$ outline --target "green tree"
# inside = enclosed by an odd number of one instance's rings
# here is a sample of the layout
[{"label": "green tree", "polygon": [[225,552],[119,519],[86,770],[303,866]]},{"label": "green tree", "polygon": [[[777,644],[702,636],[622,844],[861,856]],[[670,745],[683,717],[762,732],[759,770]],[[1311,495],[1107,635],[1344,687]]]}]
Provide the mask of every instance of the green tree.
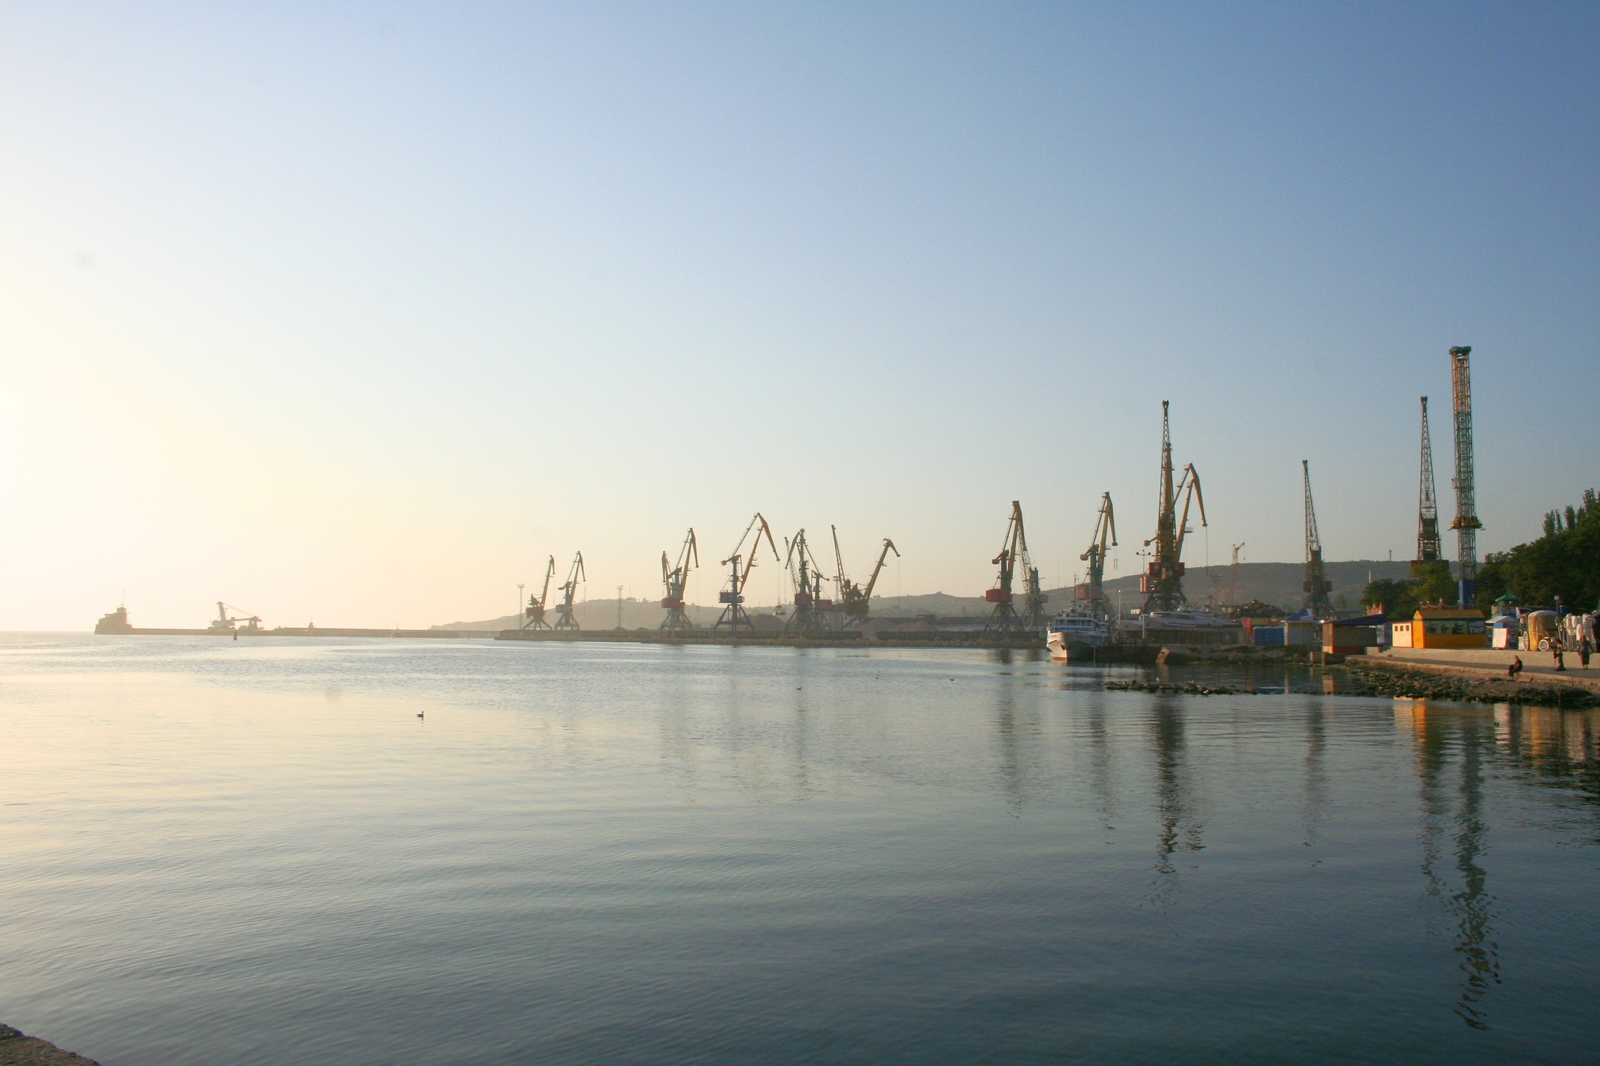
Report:
[{"label": "green tree", "polygon": [[1413,577],[1411,584],[1419,605],[1440,605],[1451,606],[1459,603],[1459,587],[1451,572],[1448,562],[1441,561],[1428,564]]},{"label": "green tree", "polygon": [[1382,605],[1390,619],[1408,619],[1413,617],[1418,607],[1426,605],[1453,605],[1459,602],[1459,589],[1452,576],[1448,562],[1441,561],[1428,564],[1418,570],[1407,580],[1381,579],[1368,583],[1360,602],[1369,609]]},{"label": "green tree", "polygon": [[1369,583],[1363,593],[1360,604],[1370,609],[1383,608],[1390,619],[1405,619],[1413,616],[1418,604],[1409,580],[1378,579]]},{"label": "green tree", "polygon": [[1518,545],[1506,552],[1488,554],[1479,575],[1479,602],[1489,602],[1510,591],[1524,606],[1551,605],[1557,597],[1570,609],[1589,610],[1600,604],[1600,508],[1594,488],[1584,492],[1580,507],[1549,511],[1545,517],[1545,535],[1530,543]]}]

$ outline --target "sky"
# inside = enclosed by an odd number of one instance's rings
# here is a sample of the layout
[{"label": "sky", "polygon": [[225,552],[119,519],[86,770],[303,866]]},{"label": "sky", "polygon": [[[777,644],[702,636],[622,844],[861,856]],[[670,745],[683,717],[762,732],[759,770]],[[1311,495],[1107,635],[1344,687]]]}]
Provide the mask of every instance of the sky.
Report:
[{"label": "sky", "polygon": [[[1600,7],[1590,4],[70,4],[11,2],[0,8],[0,535],[0,629],[82,630],[123,601],[137,626],[202,625],[221,599],[276,625],[419,626],[512,613],[518,588],[584,553],[587,598],[660,597],[660,557],[694,528],[703,553],[690,598],[714,602],[725,556],[757,510],[781,540],[802,527],[819,547],[837,525],[847,568],[862,577],[885,536],[898,545],[879,592],[982,594],[1016,498],[1045,584],[1072,582],[1103,491],[1113,494],[1120,540],[1113,576],[1135,572],[1155,523],[1162,400],[1170,400],[1175,459],[1200,470],[1208,524],[1189,537],[1188,564],[1304,559],[1301,460],[1308,458],[1326,557],[1409,559],[1415,552],[1419,396],[1429,394],[1442,511],[1452,513],[1449,347],[1471,344],[1481,553],[1537,538],[1542,516],[1598,482],[1592,439],[1600,392]],[[746,592],[769,604],[781,593],[780,568],[765,558]]]}]

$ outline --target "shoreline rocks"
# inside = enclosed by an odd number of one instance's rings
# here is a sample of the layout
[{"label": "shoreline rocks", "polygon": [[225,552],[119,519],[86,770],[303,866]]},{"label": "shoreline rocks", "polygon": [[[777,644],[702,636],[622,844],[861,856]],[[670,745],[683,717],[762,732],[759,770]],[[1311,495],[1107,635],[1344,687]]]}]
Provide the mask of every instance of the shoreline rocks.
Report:
[{"label": "shoreline rocks", "polygon": [[99,1066],[93,1060],[62,1049],[42,1039],[27,1036],[13,1027],[0,1024],[0,1066]]}]

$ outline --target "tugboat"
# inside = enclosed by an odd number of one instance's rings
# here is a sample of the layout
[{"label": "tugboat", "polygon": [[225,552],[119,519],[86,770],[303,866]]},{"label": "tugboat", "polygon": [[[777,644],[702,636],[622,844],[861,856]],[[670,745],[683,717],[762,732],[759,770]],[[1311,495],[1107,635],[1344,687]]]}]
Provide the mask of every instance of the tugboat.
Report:
[{"label": "tugboat", "polygon": [[133,628],[129,622],[125,605],[120,605],[116,610],[101,617],[94,628],[94,634],[133,634]]}]

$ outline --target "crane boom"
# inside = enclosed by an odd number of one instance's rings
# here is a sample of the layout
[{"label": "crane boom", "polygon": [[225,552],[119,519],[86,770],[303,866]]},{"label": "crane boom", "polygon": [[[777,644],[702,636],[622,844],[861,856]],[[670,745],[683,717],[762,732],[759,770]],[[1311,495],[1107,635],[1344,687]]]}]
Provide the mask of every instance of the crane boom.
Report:
[{"label": "crane boom", "polygon": [[836,584],[838,595],[842,601],[845,597],[845,588],[849,584],[843,562],[837,535],[837,526],[831,526],[832,535],[836,561]]},{"label": "crane boom", "polygon": [[1193,465],[1189,464],[1185,469],[1175,492],[1184,498],[1182,514],[1176,530],[1176,554],[1181,558],[1187,532],[1193,531],[1186,524],[1192,502],[1198,502],[1202,528],[1207,525],[1203,497],[1199,476]]},{"label": "crane boom", "polygon": [[555,564],[553,554],[549,558],[545,577],[543,583],[543,587],[539,597],[539,602],[542,607],[547,601],[550,583],[555,569]]},{"label": "crane boom", "polygon": [[1418,546],[1417,557],[1413,564],[1413,572],[1426,564],[1437,562],[1442,554],[1428,412],[1428,396],[1421,396],[1421,457],[1420,464]]},{"label": "crane boom", "polygon": [[885,537],[879,559],[872,572],[864,593],[864,599],[870,601],[876,582],[883,567],[888,553],[893,550],[898,559],[900,554],[891,539]]},{"label": "crane boom", "polygon": [[1305,514],[1306,578],[1302,588],[1306,594],[1304,606],[1320,619],[1333,616],[1333,607],[1327,595],[1333,586],[1325,578],[1325,572],[1309,477],[1309,460],[1303,460]]},{"label": "crane boom", "polygon": [[576,555],[570,568],[567,580],[562,584],[563,602],[556,607],[558,618],[554,628],[577,630],[581,629],[575,618],[573,611],[576,588],[586,577],[582,555],[580,550]]},{"label": "crane boom", "polygon": [[1107,548],[1117,544],[1112,499],[1109,492],[1104,492],[1089,546],[1079,559],[1089,563],[1088,582],[1077,598],[1089,600],[1092,610],[1098,611],[1104,601],[1103,580]]},{"label": "crane boom", "polygon": [[754,541],[751,545],[751,552],[741,577],[737,581],[737,591],[741,594],[746,583],[759,558],[759,546],[762,536],[766,538],[775,560],[781,563],[783,559],[776,550],[775,541],[766,519],[757,511],[735,550],[734,554],[721,562],[726,565],[740,558],[739,552],[752,529],[756,530]]}]

